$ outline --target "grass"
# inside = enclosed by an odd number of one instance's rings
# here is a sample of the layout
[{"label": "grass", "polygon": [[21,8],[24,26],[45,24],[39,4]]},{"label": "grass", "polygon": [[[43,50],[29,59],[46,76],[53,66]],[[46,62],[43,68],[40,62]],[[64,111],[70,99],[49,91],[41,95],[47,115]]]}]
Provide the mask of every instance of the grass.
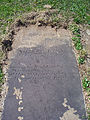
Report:
[{"label": "grass", "polygon": [[[80,30],[77,24],[90,25],[90,0],[0,0],[0,42],[2,39],[2,35],[8,34],[7,33],[7,26],[9,26],[15,19],[16,18],[23,15],[23,13],[29,12],[31,11],[35,11],[44,10],[44,8],[43,6],[47,4],[51,5],[52,7],[53,8],[58,10],[58,13],[60,13],[66,21],[72,20],[75,24],[73,24],[70,26],[69,26],[73,34],[73,35],[72,39],[75,47],[78,51],[79,53],[78,63],[80,64],[84,64],[87,54],[85,50],[83,48],[83,44],[82,46],[81,39]],[[86,76],[82,81],[84,89],[86,89],[86,90],[90,88],[90,83],[87,78]],[[1,67],[0,68],[0,84],[4,83],[3,82],[3,75]],[[58,19],[57,15],[53,15],[53,20],[55,23],[59,21],[61,19]],[[3,60],[3,54],[1,50],[0,51],[0,62],[2,58]],[[90,30],[90,27],[89,28]]]},{"label": "grass", "polygon": [[74,45],[76,49],[77,51],[78,49],[79,54],[78,63],[80,64],[84,64],[87,56],[87,52],[83,49],[83,46],[81,40],[80,30],[77,24],[71,24],[69,27],[73,34],[72,40],[73,40]]},{"label": "grass", "polygon": [[85,58],[83,57],[79,57],[78,60],[79,65],[80,64],[84,64],[85,62]]},{"label": "grass", "polygon": [[88,0],[82,1],[84,0],[0,0],[0,33],[3,34],[1,33],[5,34],[6,32],[6,28],[8,25],[9,24],[18,16],[22,15],[24,12],[28,12],[34,10],[40,10],[45,9],[42,7],[46,4],[48,4],[52,6],[52,8],[54,8],[58,9],[58,13],[59,12],[67,19],[71,18],[72,17],[75,22],[79,24],[79,23],[90,24],[89,7],[90,9],[90,1]]},{"label": "grass", "polygon": [[[72,32],[73,36],[72,39],[75,47],[78,52],[79,57],[78,58],[78,64],[81,65],[85,63],[87,57],[87,53],[85,49],[84,49],[81,41],[81,37],[80,30],[77,24],[71,24],[69,27],[69,28]],[[84,89],[88,96],[87,100],[88,99],[89,102],[90,98],[90,70],[86,71],[88,72],[84,71],[82,72],[84,72],[82,77],[83,81],[82,79],[82,85]],[[88,113],[87,119],[90,120],[90,107],[87,107],[87,115]]]},{"label": "grass", "polygon": [[89,92],[90,90],[90,81],[86,78],[88,77],[84,77],[83,81],[83,85],[84,89],[88,90]]}]

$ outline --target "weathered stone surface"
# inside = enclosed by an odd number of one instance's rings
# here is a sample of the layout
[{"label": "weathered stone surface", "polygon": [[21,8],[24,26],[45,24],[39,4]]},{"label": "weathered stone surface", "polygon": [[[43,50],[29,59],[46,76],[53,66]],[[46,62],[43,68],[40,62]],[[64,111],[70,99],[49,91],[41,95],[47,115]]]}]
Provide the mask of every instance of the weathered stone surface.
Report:
[{"label": "weathered stone surface", "polygon": [[40,27],[30,26],[32,27],[25,28],[18,32],[18,33],[15,38],[15,41],[13,45],[13,50],[9,53],[9,57],[11,61],[10,68],[9,66],[8,73],[8,78],[9,90],[5,101],[4,112],[3,110],[2,120],[87,120],[85,119],[86,118],[82,119],[83,114],[85,117],[85,109],[83,96],[82,91],[80,78],[76,61],[74,54],[72,50],[70,38],[70,33],[64,29],[60,29],[56,32],[55,30],[50,27]]}]

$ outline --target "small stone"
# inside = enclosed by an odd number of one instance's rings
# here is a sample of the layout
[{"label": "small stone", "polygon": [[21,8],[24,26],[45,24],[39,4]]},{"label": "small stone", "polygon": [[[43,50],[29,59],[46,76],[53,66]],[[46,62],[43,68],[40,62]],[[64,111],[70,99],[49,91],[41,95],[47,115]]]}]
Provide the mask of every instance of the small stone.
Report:
[{"label": "small stone", "polygon": [[44,5],[44,8],[51,9],[53,7],[50,5]]},{"label": "small stone", "polygon": [[90,34],[90,30],[88,29],[87,28],[86,32],[89,36]]},{"label": "small stone", "polygon": [[42,25],[39,21],[38,26],[42,26]]}]

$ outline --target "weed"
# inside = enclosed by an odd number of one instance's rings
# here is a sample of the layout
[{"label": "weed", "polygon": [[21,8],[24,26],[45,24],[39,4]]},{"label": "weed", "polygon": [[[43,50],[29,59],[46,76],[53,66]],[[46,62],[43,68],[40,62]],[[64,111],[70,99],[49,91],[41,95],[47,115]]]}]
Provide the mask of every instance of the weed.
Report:
[{"label": "weed", "polygon": [[78,25],[76,24],[71,24],[69,27],[69,28],[72,32],[73,34],[79,36],[80,34],[80,30]]},{"label": "weed", "polygon": [[80,34],[76,34],[76,38],[77,37],[81,38],[81,35]]},{"label": "weed", "polygon": [[76,42],[80,42],[80,38],[78,37],[72,37],[72,40]]},{"label": "weed", "polygon": [[90,81],[86,78],[88,77],[85,77],[82,82],[83,84],[83,88],[90,91]]},{"label": "weed", "polygon": [[[78,50],[82,50],[83,48],[81,41],[81,37],[80,34],[76,34],[73,38],[72,36],[72,40],[74,41],[75,48]],[[76,29],[73,28],[73,30],[76,30]],[[77,31],[73,31],[75,32]]]},{"label": "weed", "polygon": [[4,75],[0,66],[0,85],[3,84],[4,80],[3,82],[3,77]]},{"label": "weed", "polygon": [[86,58],[87,57],[87,53],[86,50],[82,49],[80,52],[80,57]]},{"label": "weed", "polygon": [[85,58],[83,57],[79,57],[78,59],[78,63],[81,64],[85,63]]},{"label": "weed", "polygon": [[79,50],[79,55],[80,55],[78,59],[78,63],[80,64],[84,64],[85,62],[86,56],[87,58],[87,53],[83,48],[83,46],[81,42],[81,38],[80,31],[79,27],[75,24],[71,24],[69,27],[73,34],[74,34],[72,38],[72,39],[74,42],[74,43],[76,50]]},{"label": "weed", "polygon": [[80,41],[79,41],[75,43],[75,48],[78,50],[82,50],[83,47]]},{"label": "weed", "polygon": [[78,39],[76,37],[72,37],[72,40],[75,41]]}]

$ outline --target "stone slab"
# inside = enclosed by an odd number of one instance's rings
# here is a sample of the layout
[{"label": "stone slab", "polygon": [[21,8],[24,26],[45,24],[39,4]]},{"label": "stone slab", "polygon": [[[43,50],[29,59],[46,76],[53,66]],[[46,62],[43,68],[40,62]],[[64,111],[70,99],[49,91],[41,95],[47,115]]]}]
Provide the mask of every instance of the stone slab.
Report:
[{"label": "stone slab", "polygon": [[74,53],[71,46],[71,42],[69,34],[66,30],[58,30],[58,32],[49,27],[47,28],[41,28],[29,27],[31,28],[26,28],[26,30],[22,30],[18,33],[16,37],[16,41],[13,45],[13,50],[10,54],[11,58],[10,59],[11,63],[8,70],[8,80],[9,88],[7,96],[5,102],[4,109],[2,117],[2,120],[86,120],[86,119],[82,117],[86,115],[84,101],[82,92],[81,83],[80,77],[76,61]]}]

